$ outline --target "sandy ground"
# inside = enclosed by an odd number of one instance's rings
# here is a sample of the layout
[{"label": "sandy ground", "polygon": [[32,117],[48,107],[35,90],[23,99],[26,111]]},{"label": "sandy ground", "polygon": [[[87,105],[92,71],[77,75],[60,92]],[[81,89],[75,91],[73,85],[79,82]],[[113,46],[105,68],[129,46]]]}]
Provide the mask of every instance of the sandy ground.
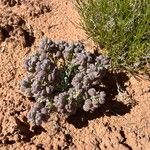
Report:
[{"label": "sandy ground", "polygon": [[150,81],[143,76],[137,77],[130,77],[122,73],[117,75],[118,80],[122,86],[126,86],[127,93],[117,95],[116,87],[112,81],[113,81],[113,76],[109,75],[106,78],[109,84],[108,95],[110,95],[109,101],[104,110],[99,110],[93,114],[87,114],[79,111],[78,114],[67,119],[64,118],[58,114],[51,114],[50,118],[47,123],[43,123],[41,127],[32,127],[27,121],[26,115],[33,102],[32,102],[21,94],[19,90],[19,83],[24,74],[24,70],[22,66],[25,57],[35,51],[37,46],[43,35],[44,35],[52,39],[59,39],[69,41],[75,41],[80,40],[84,42],[89,50],[93,45],[79,25],[79,16],[74,8],[73,3],[69,0],[0,0],[0,150],[80,150],[149,150],[150,144]]}]

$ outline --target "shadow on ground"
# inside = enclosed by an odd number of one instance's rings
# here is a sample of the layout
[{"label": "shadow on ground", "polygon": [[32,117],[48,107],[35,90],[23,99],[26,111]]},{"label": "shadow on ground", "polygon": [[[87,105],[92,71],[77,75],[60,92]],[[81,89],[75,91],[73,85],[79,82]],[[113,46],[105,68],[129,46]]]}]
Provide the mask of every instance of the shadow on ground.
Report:
[{"label": "shadow on ground", "polygon": [[23,123],[20,119],[19,120],[16,116],[15,119],[16,120],[18,133],[23,136],[23,139],[21,139],[25,142],[30,142],[31,138],[35,136],[39,135],[43,132],[47,132],[46,131],[43,127],[39,126],[33,126],[32,128],[32,132],[30,129],[30,124],[26,122],[28,121],[26,120],[25,119]]}]

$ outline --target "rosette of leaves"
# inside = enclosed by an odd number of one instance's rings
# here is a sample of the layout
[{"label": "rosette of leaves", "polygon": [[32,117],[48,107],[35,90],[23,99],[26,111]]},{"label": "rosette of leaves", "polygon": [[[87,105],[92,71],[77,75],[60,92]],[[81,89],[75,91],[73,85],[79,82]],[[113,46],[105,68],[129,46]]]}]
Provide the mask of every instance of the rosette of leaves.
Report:
[{"label": "rosette of leaves", "polygon": [[[101,55],[98,56],[93,53],[86,52],[84,45],[80,42],[72,43],[68,43],[64,41],[54,41],[44,38],[41,42],[38,49],[34,54],[30,56],[25,59],[24,67],[27,72],[26,76],[22,79],[20,87],[25,96],[29,97],[33,97],[38,105],[38,107],[32,107],[28,114],[29,121],[31,121],[38,125],[41,124],[43,117],[37,117],[39,116],[43,116],[41,109],[45,108],[52,111],[56,110],[61,113],[65,114],[67,116],[75,114],[78,109],[83,109],[84,111],[88,111],[93,112],[97,108],[104,104],[106,95],[105,92],[100,90],[102,83],[101,81],[105,75],[106,71],[109,67],[109,59]],[[42,108],[41,104],[42,102]]]}]

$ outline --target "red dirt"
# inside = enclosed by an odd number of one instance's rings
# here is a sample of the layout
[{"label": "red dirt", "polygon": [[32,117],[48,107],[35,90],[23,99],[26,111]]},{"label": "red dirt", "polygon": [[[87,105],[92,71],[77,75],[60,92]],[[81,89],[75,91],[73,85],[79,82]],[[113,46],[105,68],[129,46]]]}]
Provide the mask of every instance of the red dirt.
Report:
[{"label": "red dirt", "polygon": [[[125,82],[126,88],[130,96],[126,93],[116,96],[117,100],[110,101],[107,107],[109,109],[103,113],[99,110],[93,114],[86,114],[80,111],[76,116],[66,119],[56,113],[52,114],[48,122],[42,124],[42,127],[33,127],[27,123],[26,114],[30,108],[32,102],[21,94],[19,90],[19,83],[24,74],[24,71],[22,66],[24,57],[34,51],[42,37],[44,35],[52,39],[59,39],[68,41],[72,40],[75,41],[80,40],[84,42],[89,50],[93,46],[93,42],[89,40],[84,32],[79,25],[79,16],[74,7],[73,3],[69,0],[49,0],[51,1],[43,0],[0,0],[0,149],[5,150],[58,150],[62,149],[77,150],[149,150],[150,144],[150,81],[144,77],[139,78],[131,77]],[[119,80],[124,75],[120,75],[117,80]],[[119,82],[123,85],[123,79]]]}]

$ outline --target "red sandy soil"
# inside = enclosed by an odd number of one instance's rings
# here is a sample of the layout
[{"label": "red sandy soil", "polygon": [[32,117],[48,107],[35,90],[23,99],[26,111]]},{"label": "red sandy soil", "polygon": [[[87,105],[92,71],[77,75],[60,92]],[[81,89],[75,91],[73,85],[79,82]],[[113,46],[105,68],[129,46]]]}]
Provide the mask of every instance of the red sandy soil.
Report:
[{"label": "red sandy soil", "polygon": [[114,95],[113,100],[109,100],[104,112],[99,110],[93,114],[87,114],[79,111],[76,115],[66,119],[57,113],[51,114],[50,119],[40,127],[32,127],[27,121],[26,115],[30,108],[33,102],[32,102],[21,94],[19,88],[19,83],[25,72],[22,66],[25,57],[35,51],[37,46],[43,35],[55,40],[59,39],[69,41],[76,41],[80,40],[84,42],[89,50],[93,44],[88,38],[84,32],[80,27],[79,22],[79,16],[71,0],[0,0],[0,150],[80,150],[150,150],[150,81],[143,76],[137,77],[127,76],[123,73],[118,74],[117,77],[120,84],[126,87],[127,92],[117,95],[116,94],[116,88],[113,83],[109,82],[113,80],[111,75],[107,77],[110,89],[108,89],[110,95]]}]

